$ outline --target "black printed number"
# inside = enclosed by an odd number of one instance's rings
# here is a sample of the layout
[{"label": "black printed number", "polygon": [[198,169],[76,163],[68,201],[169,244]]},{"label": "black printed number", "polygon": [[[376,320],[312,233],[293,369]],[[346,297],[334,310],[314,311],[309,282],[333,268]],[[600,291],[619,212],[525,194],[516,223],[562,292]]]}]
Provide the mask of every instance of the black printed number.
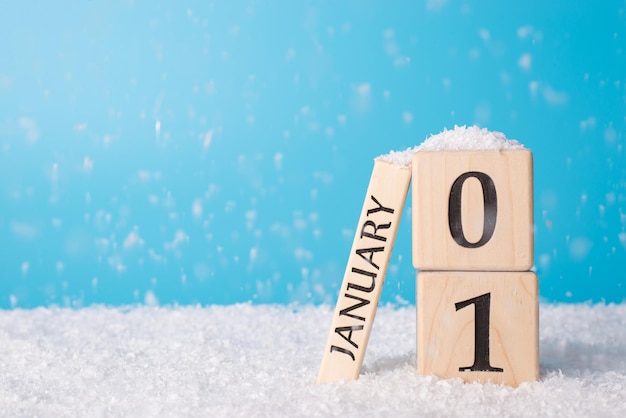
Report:
[{"label": "black printed number", "polygon": [[[472,171],[460,175],[454,182],[450,190],[448,214],[449,226],[452,236],[456,243],[465,248],[476,248],[484,245],[492,238],[495,229],[497,214],[497,196],[494,182],[486,173]],[[484,215],[483,232],[481,238],[475,242],[469,242],[466,238],[463,231],[461,211],[461,199],[464,182],[471,177],[476,178],[481,184],[483,193],[484,209]]]},{"label": "black printed number", "polygon": [[492,367],[490,364],[489,343],[490,308],[490,292],[480,296],[456,303],[455,304],[456,311],[464,308],[474,303],[475,311],[475,336],[474,359],[473,365],[459,368],[459,372],[474,371],[480,371],[503,372],[503,368]]}]

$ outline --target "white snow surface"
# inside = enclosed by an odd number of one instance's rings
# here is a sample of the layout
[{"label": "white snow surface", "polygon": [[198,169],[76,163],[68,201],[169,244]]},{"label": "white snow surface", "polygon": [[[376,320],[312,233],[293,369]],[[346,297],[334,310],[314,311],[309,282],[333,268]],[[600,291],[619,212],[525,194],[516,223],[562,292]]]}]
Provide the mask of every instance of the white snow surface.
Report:
[{"label": "white snow surface", "polygon": [[3,416],[118,416],[131,417],[168,416],[202,417],[263,416],[385,417],[408,416],[509,416],[626,417],[626,305],[540,305],[541,380],[515,388],[491,384],[465,384],[459,381],[416,375],[415,306],[379,308],[359,381],[314,384],[332,315],[331,306],[286,306],[241,304],[226,306],[190,307],[131,307],[123,308],[89,307],[76,310],[57,308],[0,311],[0,410]]},{"label": "white snow surface", "polygon": [[477,126],[456,126],[451,130],[444,129],[444,131],[430,137],[417,147],[417,151],[471,151],[488,150],[495,151],[524,149],[524,146],[516,140],[511,139],[507,139],[503,133],[489,130],[485,128],[481,128]]},{"label": "white snow surface", "polygon": [[377,160],[382,160],[403,167],[410,167],[413,156],[415,152],[419,152],[438,151],[442,152],[449,151],[492,151],[515,150],[526,149],[518,140],[509,139],[502,133],[475,126],[456,126],[451,130],[445,129],[441,133],[431,136],[419,145],[402,151],[391,151],[387,154],[376,157]]}]

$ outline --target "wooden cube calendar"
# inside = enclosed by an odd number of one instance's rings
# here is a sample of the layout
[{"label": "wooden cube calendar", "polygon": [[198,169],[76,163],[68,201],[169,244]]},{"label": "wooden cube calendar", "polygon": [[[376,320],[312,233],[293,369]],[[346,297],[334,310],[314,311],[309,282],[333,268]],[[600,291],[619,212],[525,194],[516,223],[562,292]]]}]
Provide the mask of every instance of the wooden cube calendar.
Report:
[{"label": "wooden cube calendar", "polygon": [[504,383],[513,386],[538,379],[539,369],[538,330],[538,285],[536,275],[529,271],[533,264],[533,196],[532,153],[525,149],[502,150],[440,151],[416,152],[412,161],[413,203],[413,262],[417,270],[418,370],[419,374],[433,374],[443,378],[459,377],[466,381]]},{"label": "wooden cube calendar", "polygon": [[413,197],[413,265],[419,270],[527,271],[533,266],[533,222],[532,155],[529,150],[418,152],[414,154],[412,167]]},{"label": "wooden cube calendar", "polygon": [[516,141],[507,142],[505,135],[474,127],[457,127],[430,138],[418,147],[381,156],[376,159],[337,302],[317,380],[321,383],[358,379],[410,181],[412,182],[412,223],[413,263],[417,270],[417,360],[419,374],[483,382],[503,383],[513,386],[537,379],[539,374],[538,323],[538,279],[530,270],[533,265],[533,178],[532,153]]},{"label": "wooden cube calendar", "polygon": [[531,272],[475,272],[448,271],[444,272],[418,272],[417,308],[418,312],[417,337],[418,373],[425,375],[432,374],[447,378],[459,377],[466,381],[502,383],[517,387],[521,382],[533,381],[538,378],[539,370],[538,332],[538,288],[536,275]]}]

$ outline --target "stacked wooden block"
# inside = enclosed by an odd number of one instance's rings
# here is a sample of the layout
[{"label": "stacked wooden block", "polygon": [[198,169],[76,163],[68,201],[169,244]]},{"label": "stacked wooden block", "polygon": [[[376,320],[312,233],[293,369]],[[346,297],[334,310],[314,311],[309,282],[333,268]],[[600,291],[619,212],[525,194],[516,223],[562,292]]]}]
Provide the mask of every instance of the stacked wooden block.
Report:
[{"label": "stacked wooden block", "polygon": [[412,164],[413,198],[413,263],[417,270],[417,305],[418,314],[417,337],[418,373],[433,374],[443,378],[460,377],[465,381],[478,381],[518,385],[522,382],[537,380],[539,371],[538,326],[538,283],[536,275],[530,270],[533,265],[533,196],[532,153],[525,149],[509,150],[461,151],[425,151],[415,153]]}]

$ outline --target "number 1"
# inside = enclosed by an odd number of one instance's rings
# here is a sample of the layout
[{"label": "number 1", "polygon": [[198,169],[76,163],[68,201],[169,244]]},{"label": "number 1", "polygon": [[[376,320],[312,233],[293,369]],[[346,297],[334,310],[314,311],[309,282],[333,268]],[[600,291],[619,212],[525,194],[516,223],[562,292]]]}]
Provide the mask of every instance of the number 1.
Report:
[{"label": "number 1", "polygon": [[493,367],[490,365],[489,342],[490,310],[490,292],[479,296],[463,301],[455,303],[456,312],[457,311],[469,305],[474,304],[475,310],[475,335],[474,362],[472,366],[460,367],[459,372],[472,371],[480,371],[503,372],[502,368]]}]

